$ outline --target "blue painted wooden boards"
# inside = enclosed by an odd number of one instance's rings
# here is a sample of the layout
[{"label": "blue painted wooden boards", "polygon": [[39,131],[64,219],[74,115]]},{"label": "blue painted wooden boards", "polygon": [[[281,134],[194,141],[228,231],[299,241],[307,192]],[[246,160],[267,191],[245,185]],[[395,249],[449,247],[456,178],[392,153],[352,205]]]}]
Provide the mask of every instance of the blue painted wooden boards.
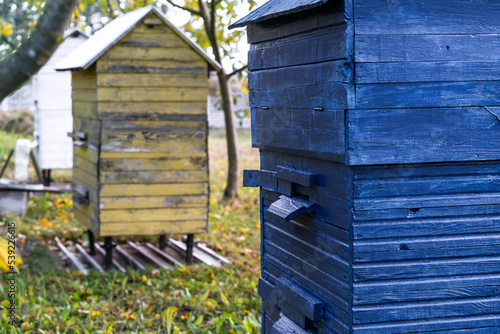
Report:
[{"label": "blue painted wooden boards", "polygon": [[[261,187],[262,251],[262,275],[258,291],[263,299],[263,333],[343,333],[347,334],[408,333],[500,333],[500,87],[500,4],[490,0],[409,0],[397,1],[375,0],[330,1],[313,9],[299,6],[265,17],[256,12],[247,19],[251,47],[249,57],[253,145],[261,150],[261,170],[245,173],[245,185]],[[282,8],[284,1],[272,0],[268,8]],[[315,208],[306,211],[304,203]]]}]

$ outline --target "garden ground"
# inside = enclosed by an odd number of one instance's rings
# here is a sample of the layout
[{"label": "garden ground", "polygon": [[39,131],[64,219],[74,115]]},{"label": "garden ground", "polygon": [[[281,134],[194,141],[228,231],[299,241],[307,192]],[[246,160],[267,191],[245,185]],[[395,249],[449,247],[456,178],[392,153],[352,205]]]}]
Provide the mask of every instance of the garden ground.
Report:
[{"label": "garden ground", "polygon": [[[18,242],[23,248],[23,265],[19,273],[16,300],[19,326],[11,331],[17,333],[235,333],[260,333],[260,299],[257,294],[257,282],[260,272],[260,227],[258,189],[239,187],[240,198],[225,204],[220,201],[225,184],[227,165],[224,132],[215,130],[209,136],[211,194],[208,234],[195,237],[234,262],[221,268],[198,265],[171,270],[159,270],[152,267],[144,271],[129,271],[126,275],[115,270],[102,274],[94,272],[87,276],[62,266],[54,253],[53,239],[56,235],[63,240],[71,239],[86,244],[85,229],[73,218],[71,194],[31,197],[27,214],[23,218],[7,213],[2,214],[0,232],[6,234],[5,226],[7,222],[16,221],[18,226]],[[250,148],[250,133],[242,130],[239,135],[241,158],[241,169],[258,168],[258,151]],[[0,131],[0,161],[13,148],[19,135]],[[3,310],[3,318],[0,322],[0,332],[9,332],[6,307],[8,302],[6,285],[4,281],[0,286],[0,306]],[[56,181],[70,181],[70,172],[57,172]],[[132,240],[147,240],[156,242],[157,237],[140,237]]]}]

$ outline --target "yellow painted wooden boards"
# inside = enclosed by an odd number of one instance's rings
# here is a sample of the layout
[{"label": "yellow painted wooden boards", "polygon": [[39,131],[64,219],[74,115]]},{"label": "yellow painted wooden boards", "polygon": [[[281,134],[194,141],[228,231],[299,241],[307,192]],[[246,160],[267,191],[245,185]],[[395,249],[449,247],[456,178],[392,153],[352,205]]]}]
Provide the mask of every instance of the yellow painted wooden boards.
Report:
[{"label": "yellow painted wooden boards", "polygon": [[208,203],[208,196],[205,194],[201,195],[157,196],[123,197],[125,196],[109,197],[101,197],[99,206],[102,210],[129,209],[144,209],[167,208],[181,208],[202,207],[206,207]]},{"label": "yellow painted wooden boards", "polygon": [[171,73],[180,74],[184,73],[188,74],[199,73],[207,73],[207,65],[203,62],[192,62],[174,61],[164,60],[160,61],[146,60],[104,60],[98,60],[97,65],[97,69],[98,73]]},{"label": "yellow painted wooden boards", "polygon": [[181,101],[196,101],[201,102],[206,101],[206,98],[208,91],[206,87],[178,87],[160,88],[156,87],[152,88],[146,87],[128,88],[100,87],[97,95],[98,101],[131,102],[158,102]]},{"label": "yellow painted wooden boards", "polygon": [[140,102],[119,102],[121,101],[111,102],[101,101],[98,105],[98,110],[100,115],[108,118],[112,117],[117,118],[126,116],[137,117],[142,117],[146,118],[155,116],[159,117],[167,115],[175,115],[179,114],[186,115],[207,115],[207,102],[203,101],[195,102],[191,101],[163,102],[152,102],[148,101]]},{"label": "yellow painted wooden boards", "polygon": [[103,172],[100,173],[100,182],[103,184],[118,184],[151,183],[169,183],[181,180],[185,183],[189,183],[208,182],[208,175],[206,169],[205,170],[171,171],[133,171],[119,172],[115,171]]},{"label": "yellow painted wooden boards", "polygon": [[167,222],[160,221],[156,222],[151,222],[123,223],[119,224],[113,223],[101,223],[100,228],[100,236],[113,236],[136,235],[150,235],[171,234],[180,233],[187,234],[207,233],[207,225],[206,220],[199,220],[197,221],[189,221]]},{"label": "yellow painted wooden boards", "polygon": [[176,153],[197,153],[206,152],[206,123],[194,121],[136,121],[120,122],[107,122],[103,124],[101,150],[104,152],[117,152],[134,153],[138,152]]},{"label": "yellow painted wooden boards", "polygon": [[123,171],[166,171],[189,170],[201,170],[206,172],[208,165],[207,153],[189,153],[163,154],[156,158],[157,154],[137,154],[129,153],[127,157],[121,156],[122,157],[110,158],[103,155],[100,161],[101,171],[107,172],[112,171],[118,172]]},{"label": "yellow painted wooden boards", "polygon": [[187,195],[208,195],[208,183],[173,183],[169,184],[121,184],[117,185],[111,184],[102,185],[100,193],[101,197],[139,196],[168,196],[172,195],[176,196]]},{"label": "yellow painted wooden boards", "polygon": [[199,208],[183,208],[139,209],[117,210],[102,210],[100,213],[100,219],[101,223],[110,222],[135,222],[158,221],[166,222],[175,221],[180,222],[190,220],[202,220],[207,218],[208,209],[206,206]]},{"label": "yellow painted wooden boards", "polygon": [[151,87],[149,88],[158,87],[207,87],[208,83],[207,78],[205,73],[196,74],[159,74],[137,73],[127,73],[123,74],[117,73],[99,73],[97,77],[97,82],[100,87]]},{"label": "yellow painted wooden boards", "polygon": [[82,186],[89,190],[91,200],[89,204],[75,204],[75,212],[79,220],[101,236],[130,235],[146,235],[172,233],[206,233],[207,227],[209,188],[207,145],[207,100],[208,86],[206,61],[155,16],[151,15],[147,20],[148,24],[141,23],[112,47],[88,70],[74,72],[73,82],[75,129],[85,131],[91,144],[88,148],[75,147],[74,168],[74,183]]}]

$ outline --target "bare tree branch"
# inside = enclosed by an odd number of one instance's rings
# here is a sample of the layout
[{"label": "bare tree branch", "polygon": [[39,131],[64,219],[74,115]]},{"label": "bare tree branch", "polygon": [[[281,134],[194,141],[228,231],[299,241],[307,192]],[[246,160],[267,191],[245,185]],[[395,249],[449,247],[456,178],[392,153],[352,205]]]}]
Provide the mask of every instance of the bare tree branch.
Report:
[{"label": "bare tree branch", "polygon": [[0,101],[2,100],[22,85],[34,75],[48,60],[59,44],[63,39],[63,34],[71,18],[73,12],[79,0],[68,0],[64,1],[56,0],[48,0],[46,4],[35,28],[28,39],[22,44],[0,64]]},{"label": "bare tree branch", "polygon": [[173,6],[178,8],[189,12],[194,15],[201,16],[201,12],[199,11],[194,10],[194,9],[182,6],[175,3],[171,0],[166,0],[167,2]]},{"label": "bare tree branch", "polygon": [[243,71],[248,68],[248,65],[244,65],[244,66],[240,68],[235,70],[227,75],[228,78],[232,77],[232,76],[242,72]]}]

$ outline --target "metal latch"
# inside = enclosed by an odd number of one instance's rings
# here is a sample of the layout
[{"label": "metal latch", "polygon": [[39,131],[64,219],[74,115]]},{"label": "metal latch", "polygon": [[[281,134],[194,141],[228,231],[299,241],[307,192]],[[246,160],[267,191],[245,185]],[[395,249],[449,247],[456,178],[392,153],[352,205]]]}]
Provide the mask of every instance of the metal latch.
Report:
[{"label": "metal latch", "polygon": [[79,147],[83,147],[87,146],[87,135],[85,132],[81,131],[76,131],[74,132],[68,132],[67,135],[73,139],[74,143],[73,142],[74,145]]},{"label": "metal latch", "polygon": [[74,195],[73,196],[73,201],[81,205],[90,203],[89,192],[89,191],[82,186],[80,185],[75,185],[73,188],[74,192],[78,193]]}]

